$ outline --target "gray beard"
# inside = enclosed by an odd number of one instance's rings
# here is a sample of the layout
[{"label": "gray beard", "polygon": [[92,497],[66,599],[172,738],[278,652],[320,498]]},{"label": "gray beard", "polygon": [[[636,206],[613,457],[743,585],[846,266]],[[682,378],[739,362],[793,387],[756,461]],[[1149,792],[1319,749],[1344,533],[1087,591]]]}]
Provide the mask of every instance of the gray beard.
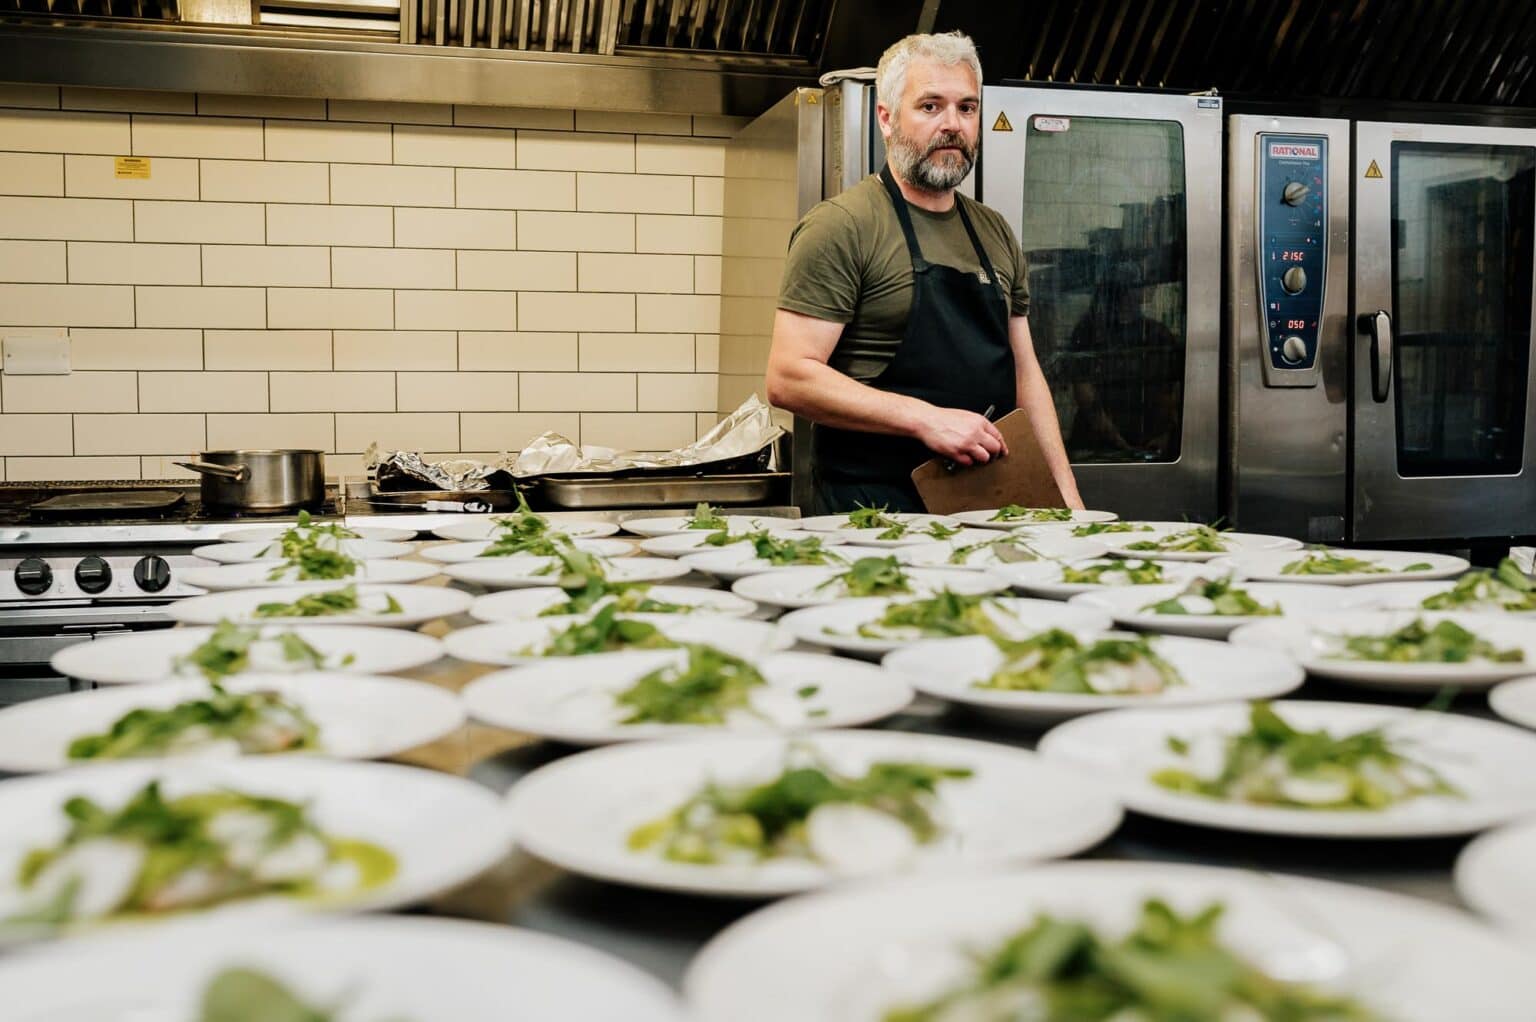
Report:
[{"label": "gray beard", "polygon": [[955,165],[941,165],[932,158],[932,149],[940,148],[940,144],[951,145],[957,141],[954,137],[937,136],[927,149],[921,149],[897,130],[893,131],[888,144],[888,154],[895,172],[909,184],[927,191],[947,191],[958,187],[974,167],[974,152],[962,142],[962,163]]}]

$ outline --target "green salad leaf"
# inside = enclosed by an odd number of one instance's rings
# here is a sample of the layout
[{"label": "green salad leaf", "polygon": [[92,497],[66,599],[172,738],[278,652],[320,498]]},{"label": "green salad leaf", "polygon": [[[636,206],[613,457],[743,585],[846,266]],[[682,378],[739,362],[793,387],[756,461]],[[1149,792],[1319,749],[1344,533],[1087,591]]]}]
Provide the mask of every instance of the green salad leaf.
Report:
[{"label": "green salad leaf", "polygon": [[319,729],[303,708],[273,691],[230,693],[215,682],[209,697],[189,700],[167,708],[140,708],[129,711],[102,733],[84,735],[72,740],[67,749],[68,758],[77,760],[137,758],[180,754],[195,751],[217,741],[234,741],[242,754],[270,754],[320,748]]},{"label": "green salad leaf", "polygon": [[686,528],[690,530],[723,530],[728,529],[728,523],[725,518],[715,511],[708,502],[700,502],[696,506],[692,516],[687,520]]},{"label": "green salad leaf", "polygon": [[730,711],[749,709],[751,690],[766,684],[766,680],[751,663],[707,645],[687,644],[687,661],[680,665],[668,665],[646,674],[614,697],[617,705],[629,713],[620,721],[625,724],[652,723],[710,725],[724,724]]},{"label": "green salad leaf", "polygon": [[1323,547],[1312,547],[1299,559],[1283,565],[1280,573],[1286,575],[1321,576],[1347,574],[1370,574],[1389,573],[1389,569],[1374,562],[1355,557]]},{"label": "green salad leaf", "polygon": [[904,824],[916,844],[929,843],[939,836],[942,828],[934,813],[934,795],[941,782],[970,778],[972,771],[968,768],[895,761],[874,762],[863,774],[843,774],[822,763],[791,754],[791,762],[778,776],[758,784],[727,785],[711,781],[666,815],[631,830],[628,843],[631,850],[657,850],[668,861],[704,865],[788,858],[814,859],[807,829],[815,810],[828,805],[859,805],[887,814]]},{"label": "green salad leaf", "polygon": [[810,536],[800,539],[790,539],[777,537],[770,531],[748,533],[744,537],[752,543],[755,557],[775,566],[800,565],[823,565],[842,562],[842,558],[826,549],[820,537]]},{"label": "green salad leaf", "polygon": [[[70,798],[61,807],[68,827],[60,840],[28,851],[17,869],[16,884],[39,901],[28,920],[46,907],[57,923],[188,910],[269,894],[324,898],[345,897],[386,882],[397,870],[394,854],[376,844],[326,834],[304,804],[222,788],[167,798],[156,780],[145,785],[114,810],[81,795]],[[133,868],[133,876],[106,905],[100,888],[89,909],[60,894],[73,884],[78,893],[96,852]]]},{"label": "green salad leaf", "polygon": [[1524,651],[1517,647],[1501,649],[1453,621],[1443,619],[1431,625],[1417,618],[1400,628],[1384,634],[1338,636],[1338,648],[1330,654],[1330,658],[1398,663],[1465,663],[1478,660],[1502,663],[1525,661]]},{"label": "green salad leaf", "polygon": [[948,558],[949,563],[962,565],[970,562],[971,558],[984,551],[991,551],[996,560],[1003,563],[1016,563],[1036,561],[1045,558],[1030,542],[1020,536],[1009,533],[1005,533],[995,538],[953,548]]},{"label": "green salad leaf", "polygon": [[914,630],[923,637],[939,637],[973,635],[1002,635],[1002,630],[995,615],[1013,617],[994,597],[980,595],[964,595],[945,590],[932,597],[890,604],[878,620],[858,626],[857,634],[867,638],[880,639],[910,634]]},{"label": "green salad leaf", "polygon": [[733,533],[727,529],[715,532],[704,538],[703,545],[719,547],[750,541],[752,537],[766,534],[766,530],[755,532],[741,532]]},{"label": "green salad leaf", "polygon": [[886,1010],[881,1022],[1163,1022],[1382,1022],[1382,1018],[1355,998],[1272,977],[1221,943],[1217,931],[1224,907],[1217,901],[1185,917],[1157,898],[1143,901],[1137,926],[1122,938],[1105,937],[1086,923],[1042,913],[1029,924],[985,950],[970,953],[973,963],[966,979],[929,1001]]},{"label": "green salad leaf", "polygon": [[997,510],[991,517],[990,521],[1037,523],[1056,522],[1071,522],[1073,512],[1067,508],[1034,508],[1013,504],[1009,504]]},{"label": "green salad leaf", "polygon": [[832,577],[815,587],[815,591],[841,585],[848,596],[857,597],[890,595],[912,592],[910,579],[894,557],[863,557],[854,561],[847,570]]},{"label": "green salad leaf", "polygon": [[1154,531],[1150,525],[1128,521],[1114,521],[1110,522],[1097,522],[1080,525],[1073,528],[1070,533],[1077,538],[1088,537],[1102,534],[1131,532]]},{"label": "green salad leaf", "polygon": [[[1112,559],[1092,562],[1080,566],[1062,565],[1060,582],[1068,584],[1107,585],[1142,585],[1166,582],[1163,566],[1156,561],[1144,560],[1138,562]],[[1106,579],[1106,575],[1114,576]]]},{"label": "green salad leaf", "polygon": [[1151,539],[1128,544],[1126,550],[1142,552],[1225,553],[1228,548],[1220,533],[1209,526],[1197,525],[1190,528]]},{"label": "green salad leaf", "polygon": [[[1268,616],[1280,615],[1282,611],[1278,605],[1264,605],[1254,598],[1244,589],[1238,588],[1230,575],[1214,580],[1199,578],[1192,579],[1177,596],[1143,606],[1140,611],[1164,615]],[[1210,602],[1211,610],[1191,610],[1185,597],[1196,597]]]},{"label": "green salad leaf", "polygon": [[[261,629],[242,626],[223,619],[214,628],[208,639],[173,661],[173,670],[179,673],[194,668],[211,682],[249,670],[251,645],[257,641],[276,642],[286,665],[295,670],[322,669],[325,665],[323,655],[296,633],[288,631],[272,634],[263,639]],[[338,666],[347,666],[356,659],[351,653],[339,660]]]},{"label": "green salad leaf", "polygon": [[[256,607],[254,615],[259,618],[286,617],[315,617],[354,613],[361,610],[356,585],[349,585],[339,589],[305,594],[291,602],[264,602]],[[393,595],[385,593],[386,606],[376,613],[385,614],[403,613],[403,607]]]},{"label": "green salad leaf", "polygon": [[621,616],[617,605],[609,602],[590,618],[577,622],[551,636],[546,643],[525,648],[518,654],[526,656],[574,656],[625,650],[666,649],[678,646],[651,623]]},{"label": "green salad leaf", "polygon": [[1496,570],[1476,569],[1461,576],[1450,590],[1427,597],[1419,604],[1425,609],[1517,612],[1536,611],[1536,587],[1513,560],[1507,557],[1502,559]]},{"label": "green salad leaf", "polygon": [[[1462,793],[1431,767],[1408,756],[1382,726],[1336,737],[1324,729],[1306,731],[1289,724],[1266,700],[1250,704],[1248,730],[1225,737],[1222,766],[1214,776],[1203,776],[1183,767],[1166,767],[1152,773],[1152,782],[1177,793],[1262,805],[1310,809],[1378,810],[1424,795],[1461,797]],[[1194,740],[1179,736],[1168,736],[1168,747],[1175,755],[1188,756]]]},{"label": "green salad leaf", "polygon": [[1177,670],[1154,650],[1146,637],[1111,635],[1085,643],[1069,632],[1055,627],[1021,639],[990,636],[1005,660],[988,678],[974,682],[972,687],[1008,691],[1026,691],[1097,695],[1151,695],[1185,683]]},{"label": "green salad leaf", "polygon": [[872,507],[857,505],[855,510],[847,514],[847,527],[860,530],[877,529],[889,529],[902,524],[898,519],[891,517],[889,510],[886,506]]}]

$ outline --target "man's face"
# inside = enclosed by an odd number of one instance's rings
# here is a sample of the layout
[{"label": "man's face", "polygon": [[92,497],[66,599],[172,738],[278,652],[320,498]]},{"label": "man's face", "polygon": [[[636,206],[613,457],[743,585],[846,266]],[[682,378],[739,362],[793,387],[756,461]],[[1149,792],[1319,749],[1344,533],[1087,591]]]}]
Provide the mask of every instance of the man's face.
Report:
[{"label": "man's face", "polygon": [[899,109],[878,108],[879,120],[894,170],[909,184],[930,191],[944,191],[957,187],[974,167],[979,141],[979,84],[966,64],[943,65],[915,59],[910,65]]}]

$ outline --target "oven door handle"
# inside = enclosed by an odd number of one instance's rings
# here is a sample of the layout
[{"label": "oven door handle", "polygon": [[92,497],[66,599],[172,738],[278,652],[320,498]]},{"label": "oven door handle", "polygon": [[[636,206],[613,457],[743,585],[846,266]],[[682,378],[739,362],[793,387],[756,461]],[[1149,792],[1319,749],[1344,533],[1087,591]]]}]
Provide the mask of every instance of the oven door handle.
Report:
[{"label": "oven door handle", "polygon": [[1378,309],[1375,313],[1360,315],[1357,325],[1360,332],[1369,334],[1371,338],[1371,390],[1374,402],[1383,403],[1388,399],[1391,384],[1393,351],[1392,324],[1390,314],[1385,310]]}]

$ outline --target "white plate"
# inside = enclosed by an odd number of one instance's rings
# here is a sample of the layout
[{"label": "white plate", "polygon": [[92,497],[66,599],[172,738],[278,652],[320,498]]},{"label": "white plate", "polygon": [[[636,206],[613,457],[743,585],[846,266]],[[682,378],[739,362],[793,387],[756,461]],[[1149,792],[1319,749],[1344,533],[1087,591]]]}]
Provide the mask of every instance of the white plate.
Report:
[{"label": "white plate", "polygon": [[[873,638],[856,634],[859,627],[878,621],[890,605],[914,601],[912,597],[876,597],[843,600],[793,611],[780,618],[779,627],[802,642],[831,648],[851,655],[875,658],[923,639],[915,630],[907,638],[889,637]],[[1028,635],[1047,628],[1057,627],[1073,631],[1107,630],[1112,622],[1109,615],[1097,610],[1066,606],[1056,601],[1003,597],[996,599],[991,615],[1007,634]]]},{"label": "white plate", "polygon": [[382,584],[411,583],[421,581],[441,572],[437,566],[420,562],[385,559],[359,562],[355,575],[342,579],[297,581],[293,576],[296,569],[285,569],[284,576],[274,580],[269,577],[276,564],[258,561],[209,567],[185,568],[178,576],[185,584],[212,591],[234,590],[273,586],[292,587],[301,586],[311,588],[344,585],[350,582]]},{"label": "white plate", "polygon": [[[648,538],[639,543],[639,548],[648,555],[663,557],[680,557],[687,554],[711,552],[726,548],[706,546],[706,542],[715,532],[694,530],[683,532],[674,532]],[[814,533],[793,529],[774,529],[774,538],[787,541],[798,541],[814,537],[821,539],[823,546],[832,546],[847,542],[842,536]],[[753,549],[750,542],[742,541],[728,546],[739,546],[747,550]]]},{"label": "white plate", "polygon": [[[810,607],[849,598],[840,583],[817,588],[848,569],[840,567],[797,567],[739,579],[731,587],[736,594],[761,604],[789,608]],[[1003,581],[987,572],[924,568],[905,569],[915,596],[931,595],[945,589],[965,595],[996,592],[1006,588]]]},{"label": "white plate", "polygon": [[[1002,564],[993,567],[990,572],[1014,588],[1036,596],[1064,600],[1081,593],[1117,588],[1147,589],[1151,586],[1121,586],[1098,584],[1099,585],[1061,582],[1062,564],[1050,562],[1027,562],[1008,565]],[[1207,565],[1169,561],[1158,561],[1165,583],[1185,584],[1197,577],[1209,578],[1227,574],[1228,570],[1214,571]],[[1123,564],[1119,559],[1101,558],[1074,562],[1068,566],[1078,569],[1094,564]]]},{"label": "white plate", "polygon": [[[132,684],[180,678],[202,678],[195,666],[177,667],[176,661],[206,641],[213,633],[213,627],[197,626],[111,635],[65,647],[53,656],[49,665],[59,674],[100,684]],[[321,654],[324,671],[364,674],[387,674],[431,663],[442,656],[442,645],[436,638],[412,632],[348,626],[304,627],[266,627],[261,635],[270,637],[291,631]]]},{"label": "white plate", "polygon": [[1531,868],[1536,859],[1536,818],[1490,831],[1469,843],[1458,856],[1454,869],[1454,882],[1458,894],[1467,905],[1503,925],[1526,935],[1527,941],[1536,940],[1536,872]]},{"label": "white plate", "polygon": [[[268,564],[282,558],[280,547],[276,542],[258,542],[220,542],[196,548],[191,552],[195,556],[221,564],[234,564],[257,562]],[[396,558],[411,554],[414,544],[401,542],[387,542],[359,539],[347,539],[340,542],[340,551],[357,560],[370,560]],[[326,549],[337,549],[336,545],[326,545]]]},{"label": "white plate", "polygon": [[[1150,775],[1162,767],[1191,767],[1204,776],[1220,769],[1220,745],[1224,736],[1248,731],[1249,707],[1241,703],[1202,707],[1136,709],[1100,714],[1065,723],[1049,732],[1039,745],[1040,753],[1066,767],[1086,770],[1114,785],[1125,806],[1138,812],[1175,821],[1232,830],[1311,837],[1348,838],[1421,838],[1473,833],[1536,811],[1536,736],[1510,726],[1463,716],[1373,705],[1329,702],[1279,701],[1273,709],[1298,729],[1345,735],[1383,726],[1409,749],[1414,758],[1429,765],[1464,792],[1467,797],[1423,796],[1379,810],[1313,810],[1255,805],[1174,792],[1152,783]],[[1191,757],[1176,756],[1167,746],[1170,735],[1193,742]]]},{"label": "white plate", "polygon": [[[275,675],[250,674],[225,680],[224,687],[231,692],[274,690],[305,710],[319,728],[321,748],[314,754],[341,759],[370,759],[387,757],[441,737],[462,725],[465,713],[452,692],[435,685],[402,679],[329,672]],[[84,764],[67,756],[69,742],[83,735],[106,732],[123,715],[138,708],[164,709],[186,701],[208,697],[212,690],[205,680],[179,679],[140,685],[85,691],[20,703],[0,710],[0,771],[25,772],[55,770]]]},{"label": "white plate", "polygon": [[1071,510],[1069,522],[1033,522],[1017,520],[1009,521],[997,521],[992,519],[999,509],[993,508],[959,512],[951,516],[967,525],[980,528],[1010,530],[1018,528],[1032,528],[1042,525],[1088,524],[1098,522],[1118,521],[1119,516],[1112,512],[1096,510]]},{"label": "white plate", "polygon": [[[1125,626],[1151,631],[1218,639],[1224,638],[1238,627],[1258,621],[1274,620],[1273,616],[1245,616],[1156,614],[1142,609],[1182,594],[1186,586],[1177,584],[1127,587],[1103,587],[1071,597],[1070,603],[1103,610]],[[1270,583],[1237,583],[1264,606],[1279,606],[1282,616],[1327,615],[1339,610],[1359,608],[1368,604],[1359,598],[1359,590],[1351,588]]]},{"label": "white plate", "polygon": [[[359,585],[357,589],[360,607],[357,612],[316,617],[295,617],[257,618],[254,613],[259,605],[271,602],[290,603],[302,596],[325,590],[310,586],[275,589],[242,590],[181,599],[169,605],[166,612],[178,622],[197,625],[214,624],[226,619],[243,624],[286,625],[373,625],[395,628],[413,628],[431,620],[464,612],[473,600],[468,593],[446,587],[403,585]],[[401,605],[400,613],[382,613],[388,595]]]},{"label": "white plate", "polygon": [[[544,610],[569,599],[570,594],[552,585],[529,588],[506,590],[477,597],[469,607],[470,616],[485,622],[522,621],[539,618]],[[647,595],[659,601],[689,606],[700,612],[736,617],[747,617],[757,608],[754,603],[728,592],[687,585],[676,586],[658,585],[646,589]],[[601,608],[601,602],[594,610],[583,616],[589,616]]]},{"label": "white plate", "polygon": [[909,880],[831,891],[772,905],[728,927],[701,951],[685,976],[684,989],[695,1022],[878,1022],[891,1008],[932,999],[970,976],[970,953],[988,953],[1001,941],[1031,925],[1040,913],[1083,922],[1116,937],[1130,928],[1143,901],[1156,896],[1186,915],[1218,902],[1225,906],[1217,932],[1223,944],[1272,975],[1295,981],[1334,984],[1395,1022],[1445,1022],[1456,1018],[1487,1022],[1525,1022],[1530,1018],[1530,953],[1466,914],[1422,900],[1348,885],[1242,870],[1154,863],[1070,862],[992,874]]},{"label": "white plate", "polygon": [[[1201,639],[1160,636],[1151,638],[1151,646],[1177,670],[1186,683],[1152,695],[1108,695],[1000,690],[976,687],[973,683],[990,677],[1005,660],[991,640],[981,637],[924,640],[887,655],[882,662],[884,668],[909,679],[917,690],[1007,722],[1039,726],[1086,714],[1119,708],[1169,704],[1190,705],[1278,697],[1301,686],[1305,674],[1292,660],[1279,654],[1237,649],[1227,644]],[[1092,633],[1078,633],[1080,638],[1091,637]]]},{"label": "white plate", "polygon": [[[296,527],[296,523],[288,523],[232,529],[219,534],[218,539],[225,543],[271,543],[277,540],[287,531]],[[356,539],[383,542],[410,542],[416,538],[417,532],[413,529],[354,525],[349,523],[345,527],[356,534]],[[319,524],[334,524],[333,521],[321,520]]]},{"label": "white plate", "polygon": [[[970,570],[989,570],[1007,563],[1031,563],[1027,562],[1006,562],[999,560],[993,547],[984,547],[971,551],[962,563],[953,563],[950,558],[957,550],[999,538],[996,531],[966,530],[958,536],[939,542],[903,547],[890,552],[899,562],[915,566]],[[1042,559],[1072,561],[1101,557],[1106,551],[1105,545],[1096,539],[1078,539],[1067,536],[1021,536],[1021,540],[1037,552]]]},{"label": "white plate", "polygon": [[1494,687],[1489,693],[1489,704],[1495,714],[1508,721],[1536,730],[1536,677],[1521,677],[1504,682]]},{"label": "white plate", "polygon": [[272,977],[309,1005],[326,1010],[342,1005],[340,1019],[475,1022],[507,1022],[513,1004],[518,1022],[568,1022],[622,1019],[626,1022],[682,1022],[674,996],[659,981],[623,961],[579,944],[518,927],[441,918],[372,916],[245,926],[180,928],[66,945],[8,959],[0,967],[0,1000],[23,1009],[14,1022],[125,1022],[130,1019],[192,1020],[201,1017],[197,1007],[211,979],[230,967],[245,967]]},{"label": "white plate", "polygon": [[[1396,551],[1339,549],[1337,554],[1369,561],[1389,570],[1385,573],[1357,573],[1333,575],[1287,575],[1282,573],[1283,566],[1305,557],[1306,551],[1250,551],[1224,557],[1212,563],[1223,568],[1230,564],[1242,577],[1259,581],[1339,585],[1354,585],[1395,581],[1422,581],[1457,576],[1469,568],[1469,562],[1462,558],[1447,555]],[[1430,569],[1404,573],[1401,569],[1417,563],[1429,563]]]},{"label": "white plate", "polygon": [[1068,855],[1096,844],[1117,827],[1121,812],[1098,785],[1080,773],[1057,769],[1030,752],[988,742],[897,732],[831,731],[790,738],[738,735],[637,743],[579,753],[534,771],[512,788],[507,804],[522,848],[573,872],[640,886],[718,896],[774,897],[867,875],[864,871],[838,871],[812,860],[782,860],[736,865],[693,865],[667,861],[654,852],[627,849],[627,836],[636,827],[665,814],[711,780],[742,784],[771,779],[781,773],[789,747],[809,748],[837,771],[861,773],[875,762],[895,760],[971,768],[975,776],[941,783],[937,789],[938,813],[947,823],[945,836],[920,849],[905,869],[941,870]]},{"label": "white plate", "polygon": [[[1536,622],[1524,617],[1400,611],[1342,611],[1314,617],[1264,620],[1244,625],[1231,634],[1233,644],[1277,650],[1295,658],[1310,674],[1376,688],[1434,691],[1446,685],[1487,687],[1495,682],[1530,673],[1536,666]],[[1339,635],[1385,634],[1420,618],[1429,625],[1448,619],[1502,648],[1518,647],[1524,651],[1524,662],[1402,663],[1341,659],[1330,655]]]},{"label": "white plate", "polygon": [[[483,587],[497,589],[529,587],[548,587],[559,578],[559,562],[556,558],[515,556],[507,558],[484,559],[447,565],[442,573],[460,581]],[[652,582],[678,578],[688,574],[691,568],[674,559],[639,557],[628,557],[607,563],[606,578],[613,583]]]},{"label": "white plate", "polygon": [[1185,529],[1164,532],[1105,534],[1095,538],[1101,541],[1112,555],[1130,558],[1203,562],[1230,555],[1252,551],[1299,550],[1302,546],[1301,541],[1279,536],[1238,532],[1220,532],[1219,537],[1226,550],[1218,552],[1176,551],[1145,551],[1128,549],[1134,543],[1156,541],[1160,536],[1175,535]]},{"label": "white plate", "polygon": [[[524,655],[519,650],[541,646],[555,635],[584,620],[580,617],[561,616],[480,625],[453,631],[444,639],[445,649],[451,656],[464,661],[504,666],[539,663],[553,658],[542,654]],[[738,657],[758,656],[791,645],[791,640],[770,623],[706,614],[673,615],[635,614],[622,617],[654,624],[665,635],[677,643],[699,643],[711,645]],[[588,654],[578,657],[556,659],[585,661],[593,656],[631,656],[642,651],[620,651],[606,654]]]},{"label": "white plate", "polygon": [[[499,514],[463,516],[456,520],[434,525],[431,529],[432,533],[442,539],[470,542],[489,539],[501,528],[495,520],[511,517],[512,512]],[[549,533],[560,534],[573,538],[600,538],[615,535],[619,530],[618,524],[600,520],[562,519],[549,519]]]},{"label": "white plate", "polygon": [[[616,706],[612,698],[647,673],[667,665],[685,662],[685,654],[673,651],[648,652],[541,664],[481,676],[462,691],[469,714],[482,723],[578,745],[598,745],[627,741],[729,732],[757,733],[851,727],[886,718],[905,707],[914,695],[909,685],[874,666],[813,653],[783,652],[750,658],[768,683],[752,692],[752,712],[735,712],[723,725],[623,724],[626,711]],[[802,697],[797,693],[814,688],[814,694]]]},{"label": "white plate", "polygon": [[953,517],[936,515],[890,512],[885,517],[911,526],[909,532],[898,539],[884,540],[877,538],[884,529],[879,528],[857,529],[849,526],[847,514],[824,515],[801,519],[798,528],[815,533],[841,536],[848,542],[871,548],[884,548],[899,547],[936,541],[933,537],[920,531],[935,523],[951,528],[958,528],[960,523]]},{"label": "white plate", "polygon": [[[724,582],[732,582],[749,576],[817,567],[813,565],[778,565],[757,557],[750,547],[729,546],[721,549],[683,555],[678,560],[693,570],[712,576]],[[868,556],[875,552],[850,547],[843,548],[825,551],[833,558]],[[824,542],[824,546],[834,546],[845,542],[841,538],[825,534],[832,543]],[[880,551],[877,555],[884,556],[891,551]]]},{"label": "white plate", "polygon": [[[455,542],[423,546],[420,553],[423,558],[440,563],[465,563],[479,560],[506,559],[530,556],[526,553],[494,558],[484,556],[484,551],[492,545],[490,540]],[[600,539],[577,539],[572,541],[577,550],[603,558],[623,557],[633,554],[635,547],[629,542],[624,540]]]},{"label": "white plate", "polygon": [[[56,841],[66,830],[62,807],[69,798],[81,795],[114,810],[151,780],[160,779],[165,797],[222,788],[305,803],[321,828],[332,835],[371,841],[395,854],[398,870],[391,879],[348,900],[306,900],[272,896],[224,905],[196,913],[200,918],[251,919],[309,911],[340,911],[391,908],[415,903],[469,880],[502,859],[512,842],[510,822],[491,791],[470,781],[435,771],[381,763],[356,763],[300,757],[253,757],[227,761],[144,761],[85,767],[7,781],[0,785],[0,873],[0,916],[13,914],[17,865],[29,850]],[[41,935],[0,925],[0,941]]]},{"label": "white plate", "polygon": [[[1376,608],[1390,610],[1423,610],[1422,604],[1425,599],[1448,592],[1454,588],[1458,580],[1444,580],[1421,582],[1395,582],[1356,586],[1353,591],[1359,594],[1364,602]],[[1528,617],[1536,614],[1536,610],[1529,611],[1485,610],[1480,609],[1475,611],[1461,610],[1462,613],[1492,614],[1496,616],[1507,614],[1519,617]]]},{"label": "white plate", "polygon": [[[688,511],[673,515],[661,517],[633,518],[621,522],[623,530],[646,538],[677,533],[694,531],[707,533],[715,530],[687,528],[693,512]],[[733,533],[740,533],[767,530],[783,530],[803,528],[802,520],[772,516],[734,514],[723,508],[715,511],[727,521],[727,530]]]}]

